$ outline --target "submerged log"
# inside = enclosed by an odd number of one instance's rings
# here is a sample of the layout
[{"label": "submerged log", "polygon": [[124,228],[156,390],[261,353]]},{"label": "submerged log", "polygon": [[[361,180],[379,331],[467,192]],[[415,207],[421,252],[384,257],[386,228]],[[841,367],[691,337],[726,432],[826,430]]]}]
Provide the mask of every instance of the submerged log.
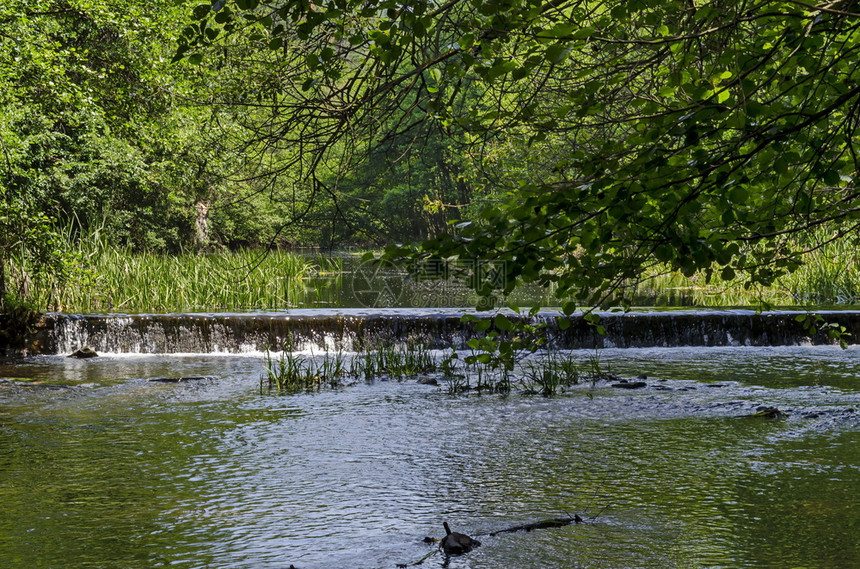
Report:
[{"label": "submerged log", "polygon": [[[447,555],[457,555],[467,553],[481,545],[481,542],[467,535],[451,531],[448,522],[442,522],[447,535],[440,540],[432,537],[425,537],[422,541],[429,544],[439,542],[439,546],[417,561],[410,563],[399,563],[395,566],[401,569],[408,567],[421,565],[432,555],[441,550]],[[521,531],[530,531],[538,529],[561,527],[574,523],[583,523],[583,519],[577,514],[572,517],[550,519],[533,523],[520,525],[482,535],[495,536],[502,533],[509,533]]]},{"label": "submerged log", "polygon": [[532,523],[520,525],[492,532],[488,535],[495,536],[502,533],[510,533],[522,531],[529,532],[538,529],[542,529],[562,527],[574,523],[578,524],[583,522],[582,518],[578,514],[571,517],[550,519]]},{"label": "submerged log", "polygon": [[468,553],[474,548],[482,545],[479,541],[474,539],[467,535],[457,532],[452,532],[447,522],[443,522],[444,529],[446,530],[446,535],[441,541],[439,547],[443,550],[446,555],[454,555]]}]

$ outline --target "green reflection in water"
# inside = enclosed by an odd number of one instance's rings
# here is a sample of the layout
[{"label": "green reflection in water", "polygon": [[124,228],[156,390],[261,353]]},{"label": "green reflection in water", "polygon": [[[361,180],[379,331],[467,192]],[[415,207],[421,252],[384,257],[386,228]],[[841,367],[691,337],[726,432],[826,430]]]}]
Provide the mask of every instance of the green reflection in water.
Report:
[{"label": "green reflection in water", "polygon": [[[200,416],[183,412],[181,404],[167,415],[151,410],[140,412],[131,399],[127,409],[74,406],[37,410],[23,422],[4,421],[0,427],[0,479],[4,509],[13,515],[0,515],[0,549],[5,567],[149,567],[167,564],[178,552],[193,545],[179,516],[170,514],[195,499],[198,489],[189,479],[188,458],[207,452],[208,440],[194,435],[200,431]],[[197,563],[206,562],[206,551],[198,551]]]},{"label": "green reflection in water", "polygon": [[[258,363],[222,358],[199,370],[189,359],[179,374],[219,374],[216,380],[193,385],[150,384],[141,378],[169,373],[156,365],[100,363],[111,379],[100,387],[0,392],[0,563],[9,569],[180,567],[280,568],[387,567],[423,556],[422,535],[437,535],[442,519],[463,532],[482,533],[567,512],[598,516],[594,522],[539,532],[481,537],[485,545],[468,556],[450,561],[450,568],[710,568],[799,567],[839,569],[858,566],[856,541],[860,487],[857,421],[839,423],[825,413],[858,400],[852,393],[738,387],[624,394],[610,388],[586,388],[562,397],[447,397],[442,390],[389,382],[357,386],[343,391],[290,397],[259,396],[257,392]],[[747,410],[758,399],[781,407],[803,397],[824,415],[821,420],[797,414],[783,421],[737,419],[731,401]],[[677,367],[686,368],[696,354],[686,353]],[[787,353],[779,351],[770,366],[784,361]],[[441,567],[438,556],[424,566]]]}]

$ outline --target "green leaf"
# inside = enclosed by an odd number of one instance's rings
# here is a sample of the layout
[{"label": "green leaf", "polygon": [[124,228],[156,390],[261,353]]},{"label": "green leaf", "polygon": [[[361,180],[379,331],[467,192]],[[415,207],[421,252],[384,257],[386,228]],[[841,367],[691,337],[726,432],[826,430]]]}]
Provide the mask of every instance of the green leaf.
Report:
[{"label": "green leaf", "polygon": [[541,31],[538,35],[539,37],[552,38],[563,38],[570,35],[576,27],[574,24],[561,22],[555,24],[552,28]]},{"label": "green leaf", "polygon": [[513,323],[505,315],[500,313],[495,316],[494,320],[494,324],[497,329],[503,331],[509,331],[513,329]]},{"label": "green leaf", "polygon": [[591,27],[582,27],[573,34],[572,37],[573,40],[578,40],[590,38],[596,32],[595,28]]},{"label": "green leaf", "polygon": [[822,179],[824,183],[830,186],[835,186],[840,183],[841,179],[839,172],[835,170],[829,170],[823,175]]},{"label": "green leaf", "polygon": [[475,34],[465,34],[458,40],[458,44],[461,50],[465,50],[469,49],[474,45],[475,39]]},{"label": "green leaf", "polygon": [[675,251],[673,247],[667,244],[660,244],[655,248],[654,254],[658,261],[663,262],[667,262],[673,259],[675,254]]},{"label": "green leaf", "polygon": [[192,14],[194,19],[200,20],[206,17],[210,12],[211,8],[211,4],[203,4],[196,6],[193,10]]},{"label": "green leaf", "polygon": [[545,52],[545,59],[550,63],[554,65],[558,65],[566,59],[572,48],[561,43],[555,43],[548,47]]},{"label": "green leaf", "polygon": [[749,197],[749,193],[745,187],[741,186],[734,186],[729,190],[728,194],[728,198],[732,203],[737,204],[744,204],[748,201]]}]

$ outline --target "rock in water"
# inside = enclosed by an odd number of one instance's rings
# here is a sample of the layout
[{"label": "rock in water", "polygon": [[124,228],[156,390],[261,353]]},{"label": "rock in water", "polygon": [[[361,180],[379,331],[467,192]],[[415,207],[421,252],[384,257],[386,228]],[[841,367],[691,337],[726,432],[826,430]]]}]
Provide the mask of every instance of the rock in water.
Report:
[{"label": "rock in water", "polygon": [[764,406],[758,406],[755,413],[745,416],[751,418],[781,419],[787,418],[787,414],[779,409],[774,407]]},{"label": "rock in water", "polygon": [[93,349],[88,346],[84,346],[71,354],[68,357],[79,359],[84,359],[98,357],[98,355]]},{"label": "rock in water", "polygon": [[643,381],[635,381],[621,380],[620,382],[611,384],[611,387],[615,388],[628,389],[637,389],[646,387],[647,383]]},{"label": "rock in water", "polygon": [[150,382],[169,383],[176,383],[185,382],[206,380],[211,379],[215,379],[211,376],[184,376],[182,377],[158,377],[149,379]]},{"label": "rock in water", "polygon": [[443,550],[446,555],[454,555],[467,553],[476,547],[480,546],[480,542],[464,534],[456,532],[452,532],[447,522],[443,523],[446,532],[446,536],[442,540],[439,547]]}]

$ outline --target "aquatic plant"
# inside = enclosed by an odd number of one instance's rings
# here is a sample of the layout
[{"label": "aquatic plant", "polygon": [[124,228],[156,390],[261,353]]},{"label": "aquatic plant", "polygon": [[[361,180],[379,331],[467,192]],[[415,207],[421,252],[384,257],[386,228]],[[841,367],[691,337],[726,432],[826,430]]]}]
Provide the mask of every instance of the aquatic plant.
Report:
[{"label": "aquatic plant", "polygon": [[263,365],[263,372],[260,378],[260,388],[262,393],[264,386],[271,390],[291,393],[310,390],[318,390],[324,387],[335,389],[342,385],[342,381],[346,373],[343,353],[339,350],[332,354],[327,351],[319,358],[293,353],[285,343],[278,357],[273,357],[270,350],[266,350]]},{"label": "aquatic plant", "polygon": [[374,347],[368,344],[359,352],[345,354],[342,350],[330,351],[326,349],[318,355],[296,353],[290,337],[284,340],[278,355],[266,350],[260,382],[260,389],[288,393],[318,390],[324,388],[336,389],[355,381],[371,382],[390,379],[399,381],[425,374],[435,374],[445,382],[447,393],[453,395],[465,392],[507,394],[517,389],[524,394],[539,394],[545,396],[563,393],[573,386],[585,381],[595,382],[614,377],[608,367],[601,362],[599,349],[585,360],[577,360],[570,353],[551,349],[540,352],[509,367],[500,365],[485,353],[472,350],[465,358],[453,348],[446,354],[433,356],[424,344],[412,341],[401,344],[385,343]]},{"label": "aquatic plant", "polygon": [[303,280],[314,269],[310,262],[290,252],[276,251],[267,252],[248,250],[202,255],[188,253],[177,255],[165,255],[146,253],[133,253],[127,250],[113,247],[100,251],[92,259],[93,284],[89,290],[65,290],[61,298],[66,310],[85,312],[103,311],[107,310],[129,312],[152,311],[229,310],[244,309],[281,308],[292,306],[301,298],[304,290]]},{"label": "aquatic plant", "polygon": [[576,363],[570,355],[562,356],[557,351],[548,351],[543,358],[536,360],[529,360],[524,363],[517,377],[519,386],[524,393],[548,396],[558,393],[562,393],[572,386],[579,383],[582,377],[587,375],[580,371]]},{"label": "aquatic plant", "polygon": [[275,357],[266,349],[260,383],[261,389],[289,392],[319,389],[323,387],[336,388],[343,386],[348,379],[370,382],[383,378],[400,380],[424,373],[437,373],[438,366],[426,346],[418,342],[410,341],[403,345],[384,343],[374,347],[366,343],[364,350],[348,356],[341,350],[331,352],[327,349],[320,355],[295,354],[292,338],[288,336],[281,345],[280,355]]},{"label": "aquatic plant", "polygon": [[200,254],[192,252],[169,254],[138,252],[111,242],[102,230],[97,228],[83,235],[76,235],[71,224],[63,233],[63,246],[68,254],[78,259],[80,269],[74,286],[46,288],[33,286],[29,301],[35,306],[51,307],[60,311],[86,313],[109,312],[170,312],[263,309],[279,309],[299,305],[309,294],[320,294],[312,288],[320,284],[313,277],[322,273],[338,272],[342,262],[338,259],[321,257],[310,259],[288,251],[248,249]]},{"label": "aquatic plant", "polygon": [[600,351],[595,347],[593,354],[588,359],[588,367],[589,365],[588,377],[593,383],[598,380],[603,379],[607,379],[613,377],[610,366],[608,364],[604,367],[602,363],[601,364]]}]

